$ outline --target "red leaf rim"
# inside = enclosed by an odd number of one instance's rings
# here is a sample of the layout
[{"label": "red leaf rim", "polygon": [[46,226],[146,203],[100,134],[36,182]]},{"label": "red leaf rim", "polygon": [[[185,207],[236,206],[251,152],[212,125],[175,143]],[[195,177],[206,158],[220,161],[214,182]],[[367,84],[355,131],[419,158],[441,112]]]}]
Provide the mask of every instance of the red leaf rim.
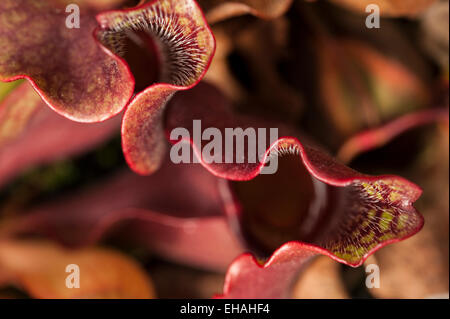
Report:
[{"label": "red leaf rim", "polygon": [[357,156],[362,153],[381,146],[387,143],[397,136],[411,129],[439,121],[448,122],[449,113],[448,109],[437,108],[416,112],[402,116],[384,125],[383,126],[361,132],[350,138],[341,146],[337,156],[342,162],[349,163]]},{"label": "red leaf rim", "polygon": [[[128,171],[123,171],[107,180],[85,188],[79,191],[33,208],[22,215],[5,222],[0,229],[0,238],[24,235],[39,235],[51,238],[68,246],[80,246],[91,245],[106,239],[120,238],[122,242],[139,245],[169,259],[207,269],[224,271],[231,261],[244,250],[229,228],[220,198],[217,179],[199,166],[185,165],[175,165],[166,160],[160,170],[151,176],[140,176]],[[168,183],[167,180],[177,180],[177,183]]]}]

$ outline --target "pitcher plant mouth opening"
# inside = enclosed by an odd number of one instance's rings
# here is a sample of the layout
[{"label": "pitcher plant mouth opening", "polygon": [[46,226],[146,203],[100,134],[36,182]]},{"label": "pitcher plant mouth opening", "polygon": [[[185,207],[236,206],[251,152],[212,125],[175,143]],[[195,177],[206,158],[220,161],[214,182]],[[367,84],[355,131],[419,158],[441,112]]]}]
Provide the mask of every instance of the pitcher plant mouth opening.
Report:
[{"label": "pitcher plant mouth opening", "polygon": [[296,155],[290,154],[279,157],[279,170],[276,174],[268,175],[260,175],[249,181],[243,182],[229,182],[231,191],[239,207],[239,217],[236,223],[241,230],[240,232],[249,243],[249,247],[260,255],[267,257],[277,248],[286,242],[296,240],[307,242],[325,230],[323,225],[330,214],[329,210],[334,206],[336,197],[334,193],[337,190],[311,176]]},{"label": "pitcher plant mouth opening", "polygon": [[[321,248],[336,259],[352,266],[360,265],[374,250],[392,241],[411,236],[423,227],[423,218],[411,205],[420,193],[419,189],[410,189],[400,180],[393,178],[356,178],[343,185],[334,184],[333,181],[324,181],[312,175],[295,153],[279,157],[279,171],[274,175],[259,175],[249,181],[226,181],[221,189],[224,193],[227,211],[232,226],[242,238],[251,251],[259,258],[267,259],[278,248],[287,242],[295,241],[308,245]],[[403,197],[408,193],[408,197]]]},{"label": "pitcher plant mouth opening", "polygon": [[[96,36],[103,45],[117,55],[123,57],[128,64],[136,80],[135,92],[139,92],[157,82],[166,83],[177,86],[188,86],[192,84],[199,78],[201,73],[207,68],[209,52],[204,39],[205,26],[196,24],[197,21],[190,21],[179,7],[169,1],[152,1],[153,3],[144,4],[137,8],[100,14],[97,18],[101,26],[96,32]],[[195,4],[183,4],[186,6]]]}]

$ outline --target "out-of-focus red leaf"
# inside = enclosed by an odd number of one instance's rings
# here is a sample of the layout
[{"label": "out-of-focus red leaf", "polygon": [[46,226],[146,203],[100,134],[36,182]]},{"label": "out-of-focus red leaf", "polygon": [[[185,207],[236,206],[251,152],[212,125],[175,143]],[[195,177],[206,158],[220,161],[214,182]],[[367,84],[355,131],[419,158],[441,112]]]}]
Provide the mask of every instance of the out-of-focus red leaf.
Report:
[{"label": "out-of-focus red leaf", "polygon": [[24,78],[30,81],[33,86],[45,102],[54,110],[64,116],[73,120],[83,122],[95,122],[105,120],[117,114],[123,109],[133,93],[134,83],[133,78],[127,67],[120,59],[105,51],[98,44],[92,33],[97,25],[94,12],[87,8],[80,15],[80,28],[66,28],[66,14],[63,6],[54,1],[48,0],[37,1],[29,0],[5,0],[0,2],[0,41],[2,45],[0,56],[0,80],[9,81]]},{"label": "out-of-focus red leaf", "polygon": [[205,268],[224,270],[231,261],[243,250],[229,229],[222,205],[218,180],[199,165],[175,165],[166,160],[164,166],[150,177],[144,177],[125,171],[98,185],[94,185],[70,196],[34,208],[21,218],[12,220],[4,224],[0,233],[4,236],[19,234],[38,234],[45,235],[71,246],[92,244],[103,238],[119,237],[125,242],[137,244],[176,261]]},{"label": "out-of-focus red leaf", "polygon": [[421,13],[434,3],[437,1],[435,0],[330,0],[335,3],[343,6],[362,14],[368,14],[366,11],[366,7],[371,4],[375,4],[379,6],[380,10],[380,14],[384,16],[397,17],[401,16],[412,17],[419,15]]},{"label": "out-of-focus red leaf", "polygon": [[[110,250],[98,248],[89,248],[73,251],[64,249],[50,242],[36,241],[2,241],[0,243],[0,273],[7,277],[9,283],[21,288],[34,298],[86,298],[90,299],[105,298],[155,298],[153,287],[149,277],[137,263],[123,254]],[[66,272],[66,267],[72,264],[77,265],[79,269],[79,288],[71,288],[66,286],[66,279],[73,271]]]},{"label": "out-of-focus red leaf", "polygon": [[0,185],[5,183],[17,174],[29,167],[46,163],[79,153],[95,147],[109,138],[119,131],[120,123],[120,118],[118,117],[102,123],[90,124],[77,123],[67,119],[51,111],[34,91],[28,83],[23,83],[7,96],[0,104]]},{"label": "out-of-focus red leaf", "polygon": [[343,163],[348,163],[359,154],[384,145],[389,142],[394,138],[409,129],[435,122],[440,120],[448,123],[448,118],[449,116],[448,109],[438,108],[440,109],[429,109],[405,115],[386,124],[380,127],[372,129],[359,133],[348,140],[340,149],[337,156]]},{"label": "out-of-focus red leaf", "polygon": [[425,107],[429,101],[426,84],[417,76],[396,60],[384,55],[363,43],[342,39],[338,41],[330,38],[324,38],[318,41],[317,52],[320,77],[319,84],[321,101],[334,127],[343,139],[365,128],[375,126],[401,115]]}]

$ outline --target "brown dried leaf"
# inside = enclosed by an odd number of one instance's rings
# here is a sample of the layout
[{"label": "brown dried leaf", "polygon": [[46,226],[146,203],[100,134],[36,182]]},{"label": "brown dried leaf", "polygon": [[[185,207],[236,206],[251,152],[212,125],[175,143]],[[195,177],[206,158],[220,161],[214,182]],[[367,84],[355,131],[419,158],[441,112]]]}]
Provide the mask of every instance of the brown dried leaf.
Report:
[{"label": "brown dried leaf", "polygon": [[366,14],[366,7],[371,4],[377,4],[380,8],[380,14],[384,16],[389,16],[393,17],[404,16],[414,17],[421,13],[425,10],[432,4],[437,0],[330,0],[335,3],[343,6],[351,10],[361,13]]},{"label": "brown dried leaf", "polygon": [[[102,298],[154,298],[152,283],[142,268],[135,261],[120,253],[102,248],[89,248],[73,251],[65,250],[50,242],[38,241],[23,241],[1,240],[0,245],[0,273],[7,278],[10,283],[20,287],[33,297],[38,298],[87,298],[91,299]],[[67,288],[66,279],[72,272],[66,272],[66,267],[71,264],[79,265],[80,273],[80,288]]]},{"label": "brown dried leaf", "polygon": [[342,280],[340,277],[339,267],[340,267],[339,263],[325,256],[320,256],[313,260],[300,276],[299,279],[295,285],[293,292],[293,298],[300,299],[347,299],[349,296]]},{"label": "brown dried leaf", "polygon": [[269,19],[278,17],[285,13],[292,3],[292,0],[215,0],[200,0],[199,3],[205,11],[208,22],[212,24],[229,18],[246,14],[251,14],[262,18]]}]

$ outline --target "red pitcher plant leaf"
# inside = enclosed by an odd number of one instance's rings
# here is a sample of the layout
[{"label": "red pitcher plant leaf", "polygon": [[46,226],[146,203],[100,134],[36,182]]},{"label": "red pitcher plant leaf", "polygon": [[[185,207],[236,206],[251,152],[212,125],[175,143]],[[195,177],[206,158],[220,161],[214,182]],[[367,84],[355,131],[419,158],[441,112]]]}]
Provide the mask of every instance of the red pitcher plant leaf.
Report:
[{"label": "red pitcher plant leaf", "polygon": [[380,127],[372,129],[359,133],[348,140],[344,144],[340,149],[337,156],[343,162],[348,163],[359,154],[384,145],[397,136],[413,128],[438,121],[448,122],[449,113],[448,109],[437,108],[435,109],[428,109],[411,113],[398,118]]},{"label": "red pitcher plant leaf", "polygon": [[[86,298],[90,299],[107,298],[133,298],[146,299],[155,297],[154,289],[151,280],[139,264],[126,255],[109,249],[99,248],[86,248],[79,250],[72,250],[64,249],[50,242],[35,240],[0,240],[0,273],[3,280],[0,284],[10,284],[22,289],[33,298],[51,298],[61,299]],[[77,290],[67,285],[68,275],[79,270],[80,275]],[[76,266],[78,270],[66,268],[71,265]]]},{"label": "red pitcher plant leaf", "polygon": [[2,47],[0,58],[0,80],[10,81],[26,77],[42,98],[52,109],[70,119],[82,122],[93,122],[105,120],[120,112],[125,106],[133,92],[133,81],[132,76],[124,63],[118,58],[102,49],[91,33],[97,25],[95,18],[95,12],[89,9],[82,9],[80,16],[80,28],[69,29],[66,25],[67,15],[59,2],[50,0],[39,1],[27,0],[5,0],[0,3],[0,40]]},{"label": "red pitcher plant leaf", "polygon": [[20,218],[11,220],[3,225],[0,232],[4,238],[19,234],[38,234],[48,236],[69,246],[76,246],[92,244],[102,239],[119,237],[124,241],[140,245],[170,259],[208,269],[223,270],[243,249],[230,230],[223,209],[218,180],[199,165],[176,165],[166,160],[160,170],[151,176],[143,177],[128,171],[124,171],[97,185],[92,186],[70,195],[33,208]]},{"label": "red pitcher plant leaf", "polygon": [[[154,147],[155,154],[154,158],[158,158],[158,154],[162,154],[164,147],[158,141],[163,140],[162,122],[161,118],[166,103],[176,91],[188,89],[196,85],[201,79],[208,68],[215,50],[214,38],[200,9],[194,1],[187,0],[179,1],[165,0],[163,1],[152,1],[139,7],[128,10],[114,11],[103,13],[97,17],[100,25],[97,35],[101,42],[108,48],[118,54],[122,54],[127,59],[125,51],[130,39],[154,53],[155,65],[159,66],[153,74],[154,79],[149,79],[148,72],[144,73],[141,81],[137,78],[138,70],[142,71],[142,66],[136,65],[133,73],[137,79],[137,86],[145,89],[134,97],[125,111],[122,127],[123,148],[125,156],[131,168],[140,174],[147,174],[153,172],[161,163],[156,161],[150,162],[144,150],[149,147]],[[147,84],[158,82],[149,86]]]},{"label": "red pitcher plant leaf", "polygon": [[366,14],[366,7],[369,5],[374,4],[379,6],[381,15],[391,17],[400,17],[398,16],[414,17],[418,15],[424,11],[428,8],[434,3],[439,0],[330,0],[333,2],[360,13]]},{"label": "red pitcher plant leaf", "polygon": [[247,14],[251,14],[261,18],[270,19],[278,17],[284,14],[290,7],[293,1],[291,0],[200,0],[199,3],[205,11],[208,22],[212,24],[229,18]]},{"label": "red pitcher plant leaf", "polygon": [[[190,142],[195,153],[202,165],[215,175],[225,178],[222,182],[222,192],[227,214],[234,228],[250,249],[260,257],[267,257],[277,249],[266,263],[261,264],[250,254],[238,258],[230,267],[224,292],[226,297],[279,297],[286,296],[291,285],[302,265],[312,256],[323,254],[351,266],[359,266],[374,251],[388,244],[407,238],[421,229],[424,221],[411,204],[421,195],[421,188],[398,176],[371,176],[359,173],[341,164],[306,139],[291,130],[278,126],[281,137],[270,145],[256,145],[257,149],[267,147],[262,161],[251,163],[245,153],[243,163],[211,162],[211,155],[203,151],[195,136],[193,120],[200,120],[203,128],[214,127],[223,133],[226,128],[256,128],[277,126],[234,114],[220,92],[205,83],[201,83],[194,89],[180,93],[171,100],[167,113],[166,129],[170,132],[173,128],[185,127],[190,133],[188,138],[172,139],[173,143],[183,140]],[[259,175],[269,159],[279,157],[279,167],[275,174]]]},{"label": "red pitcher plant leaf", "polygon": [[84,152],[97,146],[118,132],[120,127],[120,117],[102,123],[88,124],[83,124],[71,121],[51,111],[28,83],[22,83],[3,99],[0,103],[0,186],[29,167],[46,163]]},{"label": "red pitcher plant leaf", "polygon": [[[448,293],[448,200],[441,200],[448,197],[448,99],[446,108],[430,109],[406,115],[383,126],[357,135],[344,144],[340,152],[340,157],[349,162],[356,162],[359,156],[365,152],[374,151],[393,144],[401,136],[411,136],[412,131],[420,129],[427,132],[426,146],[419,150],[419,155],[412,151],[404,156],[417,156],[416,161],[404,168],[413,180],[417,180],[424,187],[424,194],[417,204],[423,213],[426,222],[421,232],[409,240],[376,252],[367,262],[377,264],[383,276],[383,284],[379,289],[375,289],[370,293],[379,298],[434,298]],[[412,250],[415,254],[411,255]]]}]

